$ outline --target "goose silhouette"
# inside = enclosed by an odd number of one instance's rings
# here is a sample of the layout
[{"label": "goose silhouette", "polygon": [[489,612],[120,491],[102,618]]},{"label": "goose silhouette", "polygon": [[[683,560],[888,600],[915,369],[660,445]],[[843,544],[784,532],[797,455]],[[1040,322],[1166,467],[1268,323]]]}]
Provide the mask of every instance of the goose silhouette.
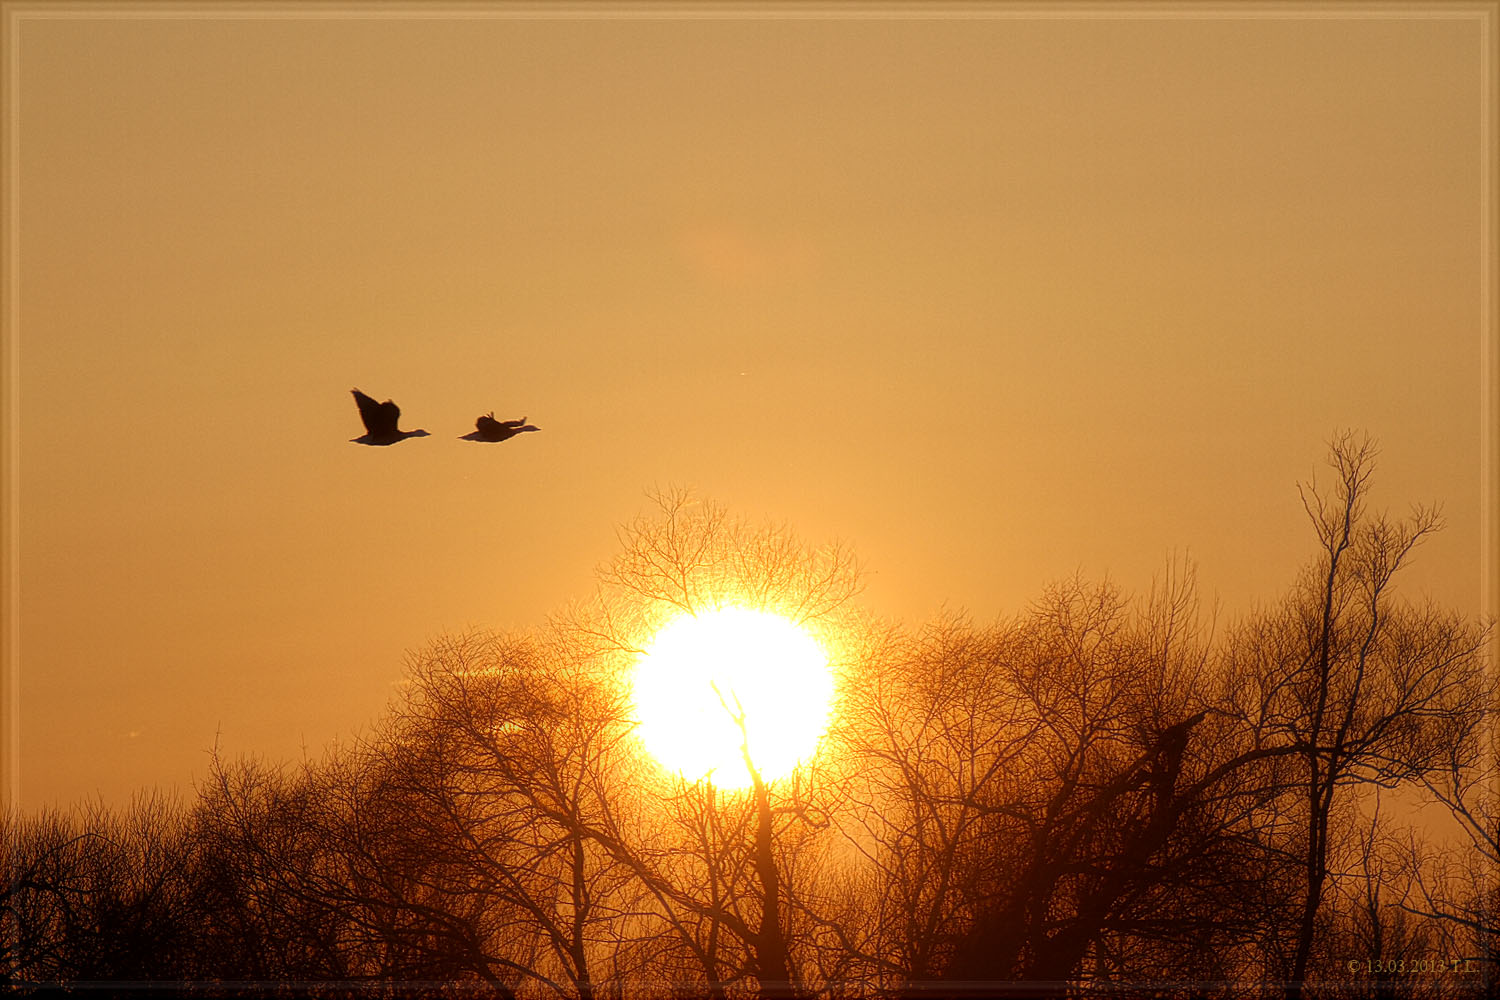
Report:
[{"label": "goose silhouette", "polygon": [[480,416],[476,421],[476,430],[460,437],[464,440],[490,442],[502,442],[522,432],[537,431],[541,428],[526,423],[527,418],[523,416],[518,420],[510,420],[502,421],[496,420],[492,411],[489,415]]},{"label": "goose silhouette", "polygon": [[430,436],[427,430],[402,431],[398,429],[400,409],[391,399],[380,404],[356,388],[351,390],[367,433],[350,441],[363,445],[380,446],[390,445],[410,437]]}]

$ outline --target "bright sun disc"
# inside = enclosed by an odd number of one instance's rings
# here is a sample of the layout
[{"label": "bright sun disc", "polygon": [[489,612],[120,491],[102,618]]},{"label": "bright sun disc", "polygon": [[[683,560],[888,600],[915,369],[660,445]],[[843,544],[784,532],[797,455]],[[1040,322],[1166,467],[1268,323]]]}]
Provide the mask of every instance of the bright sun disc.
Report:
[{"label": "bright sun disc", "polygon": [[[753,784],[742,755],[743,744],[765,782],[790,772],[798,762],[812,756],[828,722],[835,680],[827,656],[818,642],[787,619],[768,613],[734,607],[678,618],[662,629],[636,667],[632,693],[639,733],[647,749],[662,766],[691,780],[707,777],[719,788],[744,788]],[[734,717],[742,711],[745,725],[743,737]]]}]

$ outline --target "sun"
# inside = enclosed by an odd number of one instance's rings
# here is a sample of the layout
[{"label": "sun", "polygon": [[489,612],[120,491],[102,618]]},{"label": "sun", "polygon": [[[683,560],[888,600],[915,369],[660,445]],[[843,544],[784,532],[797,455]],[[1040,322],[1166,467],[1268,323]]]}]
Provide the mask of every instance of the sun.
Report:
[{"label": "sun", "polygon": [[819,642],[793,623],[772,613],[736,607],[726,608],[677,618],[662,629],[637,665],[632,684],[632,701],[639,734],[650,754],[666,769],[693,781],[704,778],[722,789],[748,788],[753,782],[741,751],[744,746],[764,782],[783,776],[813,754],[828,724],[834,687],[831,664]]}]

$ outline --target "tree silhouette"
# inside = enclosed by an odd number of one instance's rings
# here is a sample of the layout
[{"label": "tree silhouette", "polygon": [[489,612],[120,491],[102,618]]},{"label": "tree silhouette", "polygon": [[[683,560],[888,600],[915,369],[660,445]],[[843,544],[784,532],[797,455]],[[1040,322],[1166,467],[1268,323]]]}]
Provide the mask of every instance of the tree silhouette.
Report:
[{"label": "tree silhouette", "polygon": [[1373,443],[1346,433],[1334,438],[1328,459],[1337,479],[1331,496],[1313,485],[1303,489],[1303,501],[1319,545],[1318,559],[1306,568],[1281,606],[1249,619],[1230,639],[1230,669],[1240,682],[1235,712],[1250,724],[1258,738],[1296,749],[1302,773],[1297,780],[1303,826],[1296,845],[1305,870],[1285,988],[1289,1000],[1299,995],[1308,971],[1329,864],[1329,826],[1340,792],[1360,783],[1388,787],[1421,780],[1441,767],[1445,748],[1469,739],[1483,713],[1482,660],[1484,630],[1453,613],[1397,600],[1393,581],[1418,544],[1442,524],[1435,508],[1414,507],[1409,518],[1397,520],[1365,510],[1375,454]]},{"label": "tree silhouette", "polygon": [[[24,988],[94,984],[205,995],[356,997],[418,990],[594,1000],[643,996],[762,997],[1157,994],[1376,997],[1479,996],[1497,949],[1495,769],[1484,744],[1500,701],[1483,672],[1487,629],[1461,615],[1399,598],[1398,575],[1439,517],[1425,507],[1400,520],[1366,511],[1374,448],[1346,434],[1332,441],[1333,487],[1303,489],[1316,553],[1282,599],[1217,630],[1200,609],[1192,566],[1174,560],[1139,599],[1109,581],[1061,580],[1016,615],[984,625],[953,615],[910,630],[859,611],[860,568],[843,546],[808,547],[781,526],[749,524],[680,490],[655,494],[652,509],[625,525],[595,594],[529,632],[442,635],[409,655],[407,677],[388,713],[367,732],[295,767],[215,757],[191,808],[145,799],[131,810],[5,817],[0,906],[0,975]],[[734,790],[668,771],[648,755],[635,729],[631,672],[657,632],[673,618],[735,605],[763,608],[799,623],[831,652],[838,677],[837,706],[817,755],[774,781],[755,767],[746,712],[731,690],[720,692],[726,725],[737,726],[750,786]],[[1423,844],[1379,807],[1387,790],[1429,796],[1467,837],[1456,845]],[[1434,951],[1476,966],[1416,980],[1377,961],[1431,961]]]},{"label": "tree silhouette", "polygon": [[1445,926],[1454,945],[1449,954],[1478,969],[1489,971],[1491,984],[1500,972],[1500,760],[1496,756],[1495,734],[1500,723],[1500,675],[1491,674],[1484,699],[1488,707],[1484,724],[1474,732],[1449,744],[1441,767],[1423,780],[1433,801],[1447,810],[1461,832],[1457,842],[1437,847],[1411,839],[1407,841],[1406,861],[1415,889],[1399,901],[1400,909],[1414,916],[1434,918]]},{"label": "tree silhouette", "polygon": [[[665,823],[643,841],[621,826],[590,832],[650,888],[685,955],[693,958],[708,994],[719,996],[748,980],[762,996],[798,992],[815,963],[800,964],[791,943],[810,931],[799,933],[793,919],[818,924],[818,906],[792,895],[800,883],[783,877],[790,851],[809,852],[816,837],[806,836],[821,812],[803,779],[768,785],[745,753],[753,784],[749,795],[725,794],[707,781],[658,774]],[[621,553],[600,571],[601,587],[593,600],[552,623],[573,657],[606,665],[618,691],[650,637],[670,618],[739,604],[774,612],[841,647],[838,639],[852,627],[847,605],[860,589],[858,566],[844,547],[805,547],[782,526],[750,524],[730,518],[723,509],[681,490],[653,495],[654,513],[636,519],[621,531]],[[726,721],[745,721],[726,703]]]}]

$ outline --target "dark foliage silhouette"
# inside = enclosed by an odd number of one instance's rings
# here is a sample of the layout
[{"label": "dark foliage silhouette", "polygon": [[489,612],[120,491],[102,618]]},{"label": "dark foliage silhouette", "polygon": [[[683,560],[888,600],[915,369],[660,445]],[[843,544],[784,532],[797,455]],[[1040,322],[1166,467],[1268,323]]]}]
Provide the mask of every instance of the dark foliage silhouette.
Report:
[{"label": "dark foliage silhouette", "polygon": [[356,388],[351,390],[357,405],[361,419],[366,429],[366,434],[351,440],[355,443],[376,446],[387,446],[408,438],[429,436],[426,430],[403,431],[398,428],[401,410],[391,399],[380,404]]}]

